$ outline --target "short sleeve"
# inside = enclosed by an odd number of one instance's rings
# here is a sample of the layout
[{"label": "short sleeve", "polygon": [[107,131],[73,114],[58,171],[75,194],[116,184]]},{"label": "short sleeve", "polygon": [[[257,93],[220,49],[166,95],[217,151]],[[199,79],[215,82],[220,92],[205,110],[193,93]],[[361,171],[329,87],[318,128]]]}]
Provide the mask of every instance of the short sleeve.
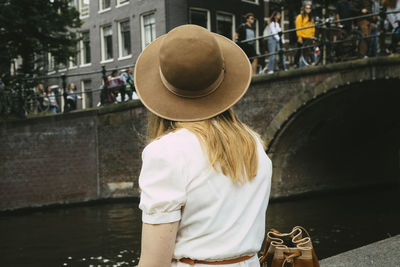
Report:
[{"label": "short sleeve", "polygon": [[181,220],[181,208],[185,205],[186,199],[186,184],[184,176],[182,172],[182,164],[180,159],[172,155],[171,150],[166,147],[158,140],[148,145],[144,150],[142,154],[142,158],[143,162],[141,172],[139,178],[139,184],[141,191],[141,195],[139,207],[142,211],[142,222],[150,224],[158,224],[174,222]]}]

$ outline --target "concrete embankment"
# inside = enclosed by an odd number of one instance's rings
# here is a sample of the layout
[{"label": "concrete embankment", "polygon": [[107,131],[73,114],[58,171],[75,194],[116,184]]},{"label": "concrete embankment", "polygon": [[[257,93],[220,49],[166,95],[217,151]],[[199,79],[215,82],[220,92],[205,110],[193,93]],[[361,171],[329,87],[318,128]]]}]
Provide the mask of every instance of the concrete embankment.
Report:
[{"label": "concrete embankment", "polygon": [[393,237],[380,241],[371,244],[352,250],[337,255],[320,261],[320,267],[363,267],[365,266],[394,267],[400,266],[400,235],[398,235]]}]

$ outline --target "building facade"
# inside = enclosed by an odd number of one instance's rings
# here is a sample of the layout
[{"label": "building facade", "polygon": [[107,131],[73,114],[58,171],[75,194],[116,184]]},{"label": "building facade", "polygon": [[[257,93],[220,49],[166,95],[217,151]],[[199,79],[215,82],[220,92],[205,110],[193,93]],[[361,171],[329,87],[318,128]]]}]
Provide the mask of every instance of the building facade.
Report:
[{"label": "building facade", "polygon": [[[209,0],[72,0],[70,4],[75,6],[80,13],[83,24],[78,31],[82,39],[78,45],[78,53],[76,57],[66,64],[56,66],[50,54],[47,66],[49,77],[65,74],[67,84],[73,82],[82,94],[82,100],[77,107],[84,108],[89,108],[97,106],[100,100],[100,89],[103,83],[101,70],[104,65],[108,75],[112,69],[123,69],[134,65],[139,54],[150,42],[177,26],[190,23],[199,25],[232,39],[237,27],[242,23],[244,14],[251,12],[255,15],[256,20],[255,27],[257,35],[262,34],[264,17],[264,4],[262,0],[221,0],[217,1]],[[61,79],[54,79],[50,82],[62,85]]]}]

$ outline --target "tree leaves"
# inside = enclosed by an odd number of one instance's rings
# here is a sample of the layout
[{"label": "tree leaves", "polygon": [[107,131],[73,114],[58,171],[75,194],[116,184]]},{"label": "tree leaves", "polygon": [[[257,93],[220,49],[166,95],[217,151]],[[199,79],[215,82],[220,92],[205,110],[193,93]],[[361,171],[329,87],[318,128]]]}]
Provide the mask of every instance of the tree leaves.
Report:
[{"label": "tree leaves", "polygon": [[49,52],[55,57],[56,63],[67,62],[69,58],[74,56],[76,52],[76,46],[79,39],[73,30],[80,27],[82,23],[79,17],[79,12],[73,7],[69,5],[70,0],[56,0],[52,1],[48,0],[0,0],[0,73],[9,73],[10,61],[21,56],[23,62],[21,70],[24,74],[33,74],[35,71],[33,67],[34,54],[43,61],[43,55]]}]

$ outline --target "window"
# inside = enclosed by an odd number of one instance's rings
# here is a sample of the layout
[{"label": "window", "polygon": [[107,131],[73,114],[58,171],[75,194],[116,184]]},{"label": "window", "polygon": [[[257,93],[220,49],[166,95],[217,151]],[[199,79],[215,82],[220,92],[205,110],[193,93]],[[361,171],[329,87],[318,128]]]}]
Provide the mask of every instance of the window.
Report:
[{"label": "window", "polygon": [[228,13],[217,12],[216,16],[217,24],[217,28],[216,32],[230,39],[234,38],[235,28],[234,22],[235,20],[233,15]]},{"label": "window", "polygon": [[189,23],[201,26],[209,30],[210,30],[210,14],[209,10],[203,9],[194,8],[190,8],[189,13]]},{"label": "window", "polygon": [[50,71],[54,70],[55,66],[55,61],[54,56],[50,53],[48,53],[48,71]]},{"label": "window", "polygon": [[92,91],[91,93],[92,87],[92,85],[91,80],[83,80],[81,81],[82,103],[82,109],[89,108],[93,106]]},{"label": "window", "polygon": [[241,0],[244,2],[252,3],[253,4],[257,4],[258,6],[259,2],[258,0]]},{"label": "window", "polygon": [[89,17],[89,6],[90,0],[79,0],[79,6],[80,18],[85,18]]},{"label": "window", "polygon": [[91,63],[91,57],[90,40],[89,31],[85,32],[82,32],[81,49],[81,65],[86,65]]},{"label": "window", "polygon": [[128,4],[129,2],[129,0],[117,0],[117,7],[118,7],[122,5]]},{"label": "window", "polygon": [[12,75],[16,75],[18,71],[22,64],[22,60],[20,56],[17,58],[15,58],[11,60],[10,65],[10,74]]},{"label": "window", "polygon": [[44,67],[44,65],[43,54],[34,53],[34,70],[36,70],[43,71]]},{"label": "window", "polygon": [[77,1],[75,0],[69,0],[69,6],[77,8]]},{"label": "window", "polygon": [[78,53],[75,53],[75,55],[69,58],[69,68],[73,68],[77,67],[78,61]]},{"label": "window", "polygon": [[99,11],[103,11],[110,10],[111,8],[111,0],[99,0]]},{"label": "window", "polygon": [[130,28],[129,21],[124,21],[119,23],[119,57],[121,58],[126,57],[131,55],[131,47],[130,32]]},{"label": "window", "polygon": [[156,38],[155,19],[154,13],[150,13],[152,14],[143,15],[142,18],[142,49],[152,42]]},{"label": "window", "polygon": [[102,57],[102,61],[105,61],[110,60],[113,58],[112,35],[112,27],[110,24],[109,26],[105,26],[101,28],[101,39]]}]

